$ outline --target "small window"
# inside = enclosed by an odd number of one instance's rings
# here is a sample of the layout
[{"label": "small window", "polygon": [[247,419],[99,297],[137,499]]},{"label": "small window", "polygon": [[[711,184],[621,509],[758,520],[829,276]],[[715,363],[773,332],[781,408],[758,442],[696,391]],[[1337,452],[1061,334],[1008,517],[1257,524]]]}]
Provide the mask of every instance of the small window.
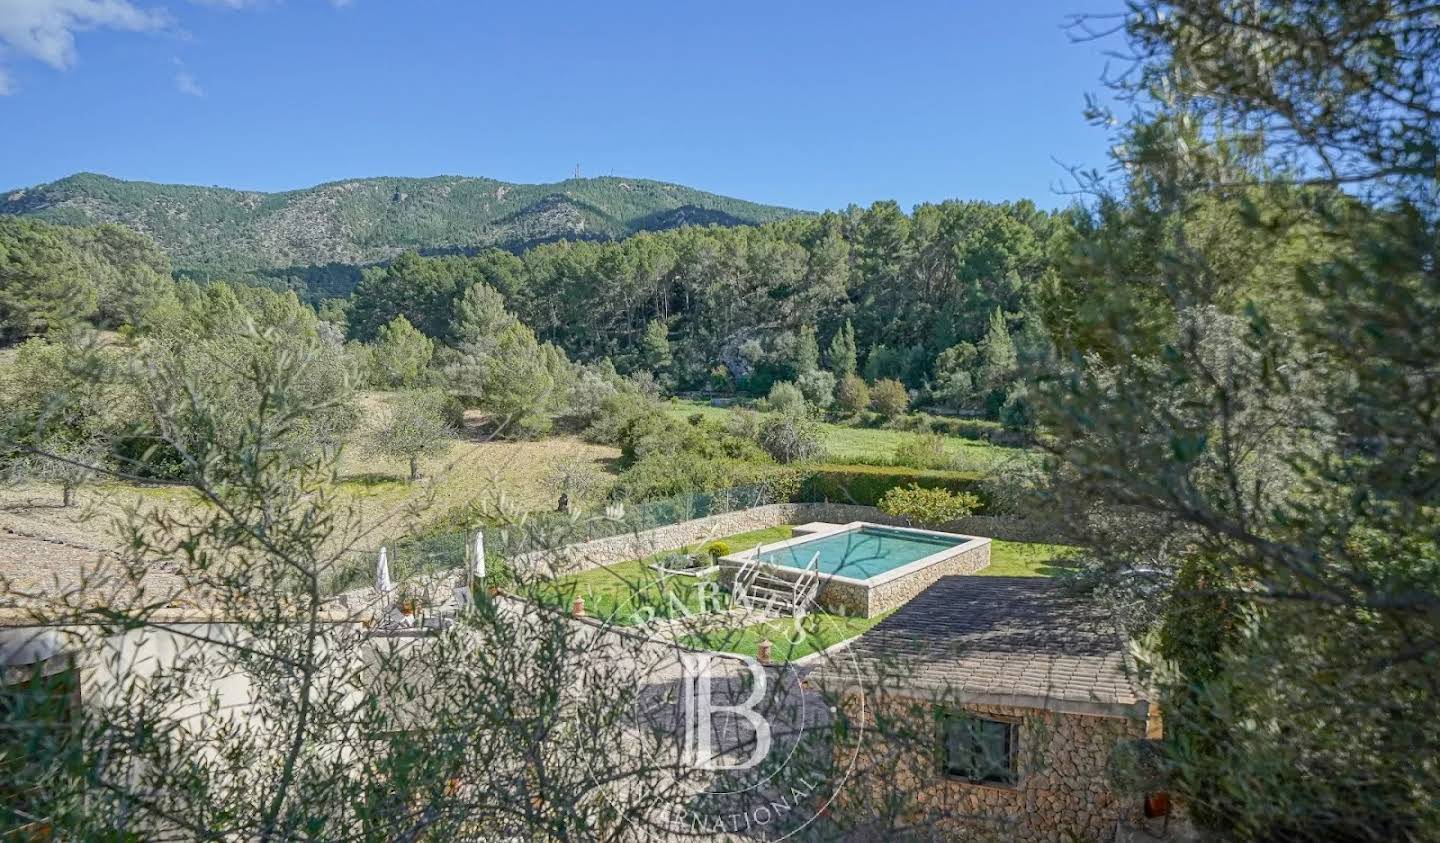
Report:
[{"label": "small window", "polygon": [[1016,759],[1018,748],[1018,724],[966,714],[946,713],[941,717],[942,760],[945,773],[979,783],[1014,785],[1019,780]]}]

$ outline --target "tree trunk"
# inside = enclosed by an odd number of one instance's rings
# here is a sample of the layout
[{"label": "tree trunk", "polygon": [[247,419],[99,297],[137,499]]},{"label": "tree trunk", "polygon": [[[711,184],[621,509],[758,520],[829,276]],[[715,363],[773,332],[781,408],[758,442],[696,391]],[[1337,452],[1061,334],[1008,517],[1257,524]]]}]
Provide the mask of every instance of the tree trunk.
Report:
[{"label": "tree trunk", "polygon": [[409,459],[410,474],[409,475],[409,481],[413,483],[419,478],[418,461],[418,456],[411,456]]}]

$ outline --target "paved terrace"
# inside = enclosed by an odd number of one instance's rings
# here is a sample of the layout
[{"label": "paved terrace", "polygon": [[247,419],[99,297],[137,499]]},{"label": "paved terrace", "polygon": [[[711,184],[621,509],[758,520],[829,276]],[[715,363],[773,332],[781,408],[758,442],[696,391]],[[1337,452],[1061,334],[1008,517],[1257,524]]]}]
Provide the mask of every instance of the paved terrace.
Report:
[{"label": "paved terrace", "polygon": [[1070,592],[1062,583],[1039,578],[946,576],[852,643],[849,649],[862,673],[883,681],[884,687],[953,697],[960,702],[1037,708],[1070,713],[1145,718],[1149,704],[1127,667],[1121,639],[1099,602]]}]

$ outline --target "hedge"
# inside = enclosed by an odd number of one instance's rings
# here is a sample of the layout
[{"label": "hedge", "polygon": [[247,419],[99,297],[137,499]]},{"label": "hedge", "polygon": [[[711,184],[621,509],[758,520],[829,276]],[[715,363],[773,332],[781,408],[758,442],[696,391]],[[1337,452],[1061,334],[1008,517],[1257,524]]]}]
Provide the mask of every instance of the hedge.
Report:
[{"label": "hedge", "polygon": [[924,488],[941,488],[956,492],[970,492],[980,496],[982,503],[981,513],[985,502],[977,472],[929,470],[887,466],[818,464],[809,467],[809,474],[804,478],[795,499],[799,502],[831,502],[875,506],[886,491],[894,487],[916,484]]}]

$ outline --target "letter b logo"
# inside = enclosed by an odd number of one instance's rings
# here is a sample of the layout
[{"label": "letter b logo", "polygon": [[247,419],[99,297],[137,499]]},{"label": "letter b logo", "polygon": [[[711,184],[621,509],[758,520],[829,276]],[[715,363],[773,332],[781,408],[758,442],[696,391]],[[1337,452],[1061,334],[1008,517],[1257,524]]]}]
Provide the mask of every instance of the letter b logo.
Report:
[{"label": "letter b logo", "polygon": [[[693,768],[707,770],[745,770],[757,765],[769,754],[771,743],[771,725],[754,707],[764,696],[768,675],[754,658],[739,656],[752,675],[753,683],[748,699],[738,705],[715,705],[712,701],[712,683],[710,670],[715,657],[708,654],[683,654],[682,658],[684,693],[685,729],[684,762]],[[749,724],[754,733],[754,741],[748,758],[738,764],[725,764],[718,758],[712,741],[713,731],[712,721],[714,713],[724,713],[741,717]]]}]

